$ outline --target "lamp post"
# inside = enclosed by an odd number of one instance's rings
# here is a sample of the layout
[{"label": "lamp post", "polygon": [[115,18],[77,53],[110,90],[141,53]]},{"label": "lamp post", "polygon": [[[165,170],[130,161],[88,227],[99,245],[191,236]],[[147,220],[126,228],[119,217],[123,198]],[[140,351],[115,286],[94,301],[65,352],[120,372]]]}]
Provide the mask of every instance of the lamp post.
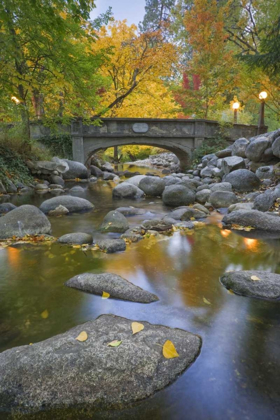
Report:
[{"label": "lamp post", "polygon": [[240,103],[238,101],[234,101],[236,102],[233,102],[232,107],[234,111],[234,124],[237,124],[237,114],[238,110],[240,107]]},{"label": "lamp post", "polygon": [[259,98],[261,102],[260,105],[260,110],[258,128],[258,134],[262,134],[266,132],[266,129],[264,121],[264,117],[265,101],[268,95],[266,91],[262,91],[259,95]]}]

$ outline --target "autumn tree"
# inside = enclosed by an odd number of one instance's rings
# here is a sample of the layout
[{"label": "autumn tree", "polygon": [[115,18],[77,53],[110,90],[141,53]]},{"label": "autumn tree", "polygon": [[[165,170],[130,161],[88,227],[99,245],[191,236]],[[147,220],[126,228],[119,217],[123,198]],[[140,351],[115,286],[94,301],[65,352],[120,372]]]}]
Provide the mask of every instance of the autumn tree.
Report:
[{"label": "autumn tree", "polygon": [[110,79],[110,87],[101,91],[102,103],[104,108],[101,114],[106,116],[123,117],[165,117],[171,114],[174,109],[174,102],[171,94],[165,85],[164,80],[172,75],[172,66],[176,59],[176,50],[171,44],[163,40],[160,31],[138,34],[136,25],[128,26],[125,21],[120,22],[113,22],[107,27],[103,27],[99,33],[99,39],[94,48],[98,50],[111,50],[110,60],[104,63],[101,68],[102,74]]},{"label": "autumn tree", "polygon": [[81,105],[86,109],[91,109],[96,106],[98,99],[97,90],[105,82],[98,71],[103,59],[103,52],[93,53],[91,46],[96,40],[96,34],[91,24],[88,20],[90,11],[94,6],[94,1],[74,0],[63,1],[56,0],[2,0],[0,4],[0,43],[1,49],[0,72],[1,108],[2,118],[7,119],[6,113],[11,110],[11,96],[17,101],[24,127],[25,138],[29,138],[29,120],[32,115],[42,116],[44,109],[49,110],[52,116],[61,114],[64,109],[72,116],[81,111]]}]

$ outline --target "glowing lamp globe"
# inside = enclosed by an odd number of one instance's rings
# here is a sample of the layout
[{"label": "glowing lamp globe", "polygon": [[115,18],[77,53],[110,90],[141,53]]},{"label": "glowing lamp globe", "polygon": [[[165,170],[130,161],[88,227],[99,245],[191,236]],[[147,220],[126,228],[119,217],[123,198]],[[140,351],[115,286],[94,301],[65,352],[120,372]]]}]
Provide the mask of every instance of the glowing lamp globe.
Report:
[{"label": "glowing lamp globe", "polygon": [[240,106],[240,103],[239,102],[235,102],[232,104],[232,108],[235,110],[238,110]]},{"label": "glowing lamp globe", "polygon": [[260,91],[259,98],[259,99],[264,100],[266,99],[268,95],[266,91],[262,91],[261,93]]}]

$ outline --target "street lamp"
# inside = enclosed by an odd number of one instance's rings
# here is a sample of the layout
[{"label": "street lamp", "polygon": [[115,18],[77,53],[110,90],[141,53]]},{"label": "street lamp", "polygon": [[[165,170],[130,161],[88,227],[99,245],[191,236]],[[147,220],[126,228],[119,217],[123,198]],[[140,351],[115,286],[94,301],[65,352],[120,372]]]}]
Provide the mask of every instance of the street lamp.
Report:
[{"label": "street lamp", "polygon": [[262,91],[259,95],[259,98],[261,102],[260,105],[260,110],[258,128],[258,134],[262,134],[266,132],[266,129],[264,121],[264,117],[265,101],[268,95],[266,91]]},{"label": "street lamp", "polygon": [[12,101],[18,105],[20,102],[20,101],[16,96],[12,96],[11,99]]},{"label": "street lamp", "polygon": [[237,122],[237,114],[238,110],[240,107],[240,103],[238,101],[234,101],[236,102],[233,102],[232,107],[234,111],[234,124],[238,123]]}]

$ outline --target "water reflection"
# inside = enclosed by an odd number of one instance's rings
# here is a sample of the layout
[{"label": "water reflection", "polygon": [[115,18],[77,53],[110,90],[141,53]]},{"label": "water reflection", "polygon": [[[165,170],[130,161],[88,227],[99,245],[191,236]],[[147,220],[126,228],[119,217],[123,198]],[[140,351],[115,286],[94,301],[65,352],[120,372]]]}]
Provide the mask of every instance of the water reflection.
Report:
[{"label": "water reflection", "polygon": [[[195,364],[172,385],[151,398],[121,412],[90,416],[68,414],[67,418],[155,419],[231,419],[278,419],[280,414],[279,399],[280,395],[279,382],[280,367],[279,334],[280,316],[279,303],[250,299],[230,294],[220,285],[219,278],[225,271],[258,269],[280,273],[280,241],[276,239],[251,237],[252,232],[232,233],[212,223],[190,234],[178,232],[173,237],[152,238],[143,240],[137,244],[129,245],[125,253],[109,255],[95,251],[85,252],[57,245],[35,247],[28,245],[0,250],[0,350],[45,339],[98,316],[103,313],[112,313],[139,321],[143,320],[189,330],[202,336],[203,342],[202,352]],[[108,271],[116,273],[159,296],[160,301],[149,305],[105,299],[64,287],[64,282],[74,275],[87,271],[96,272]],[[150,205],[149,200],[120,202],[112,201],[110,184],[105,190],[98,182],[92,190],[85,189],[85,196],[95,203],[95,210],[90,213],[51,219],[54,236],[76,231],[83,231],[99,235],[97,230],[106,212],[121,205],[130,205],[151,210],[150,218],[167,211],[160,202]],[[131,225],[137,224],[147,216],[141,214],[128,219]],[[37,197],[33,200],[38,206],[44,198]],[[19,197],[14,200],[22,204],[26,198]],[[217,222],[220,216],[212,216],[212,222]],[[41,317],[45,310],[49,316]]]}]

